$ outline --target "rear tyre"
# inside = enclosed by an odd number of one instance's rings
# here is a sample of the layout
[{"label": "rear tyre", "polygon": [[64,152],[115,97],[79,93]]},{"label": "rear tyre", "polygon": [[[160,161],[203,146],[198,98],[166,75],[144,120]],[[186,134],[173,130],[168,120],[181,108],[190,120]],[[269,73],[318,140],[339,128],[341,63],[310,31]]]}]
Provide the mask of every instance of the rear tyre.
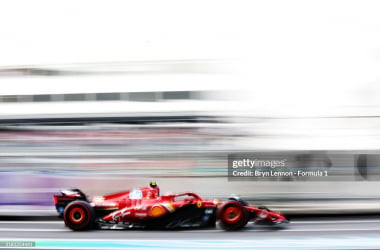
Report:
[{"label": "rear tyre", "polygon": [[218,217],[220,220],[219,224],[221,228],[228,231],[239,230],[245,226],[248,223],[249,217],[248,211],[238,202],[236,201],[230,201],[223,205],[220,209],[218,213]]},{"label": "rear tyre", "polygon": [[94,228],[95,214],[95,212],[93,208],[88,202],[84,201],[74,201],[70,203],[69,203],[64,211],[63,215],[66,226],[75,231],[79,231],[88,230]]}]

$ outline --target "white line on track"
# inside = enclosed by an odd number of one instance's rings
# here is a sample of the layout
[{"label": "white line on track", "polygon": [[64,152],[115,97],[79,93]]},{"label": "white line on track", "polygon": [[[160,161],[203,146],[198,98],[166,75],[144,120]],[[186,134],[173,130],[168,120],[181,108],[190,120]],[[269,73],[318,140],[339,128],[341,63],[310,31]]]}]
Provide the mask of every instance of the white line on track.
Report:
[{"label": "white line on track", "polygon": [[380,231],[380,228],[352,228],[354,229],[346,228],[322,228],[318,229],[285,229],[281,231],[288,232],[339,232],[356,231]]},{"label": "white line on track", "polygon": [[0,228],[0,231],[15,232],[55,232],[70,231],[67,229],[46,229],[32,228],[28,229],[20,228]]},{"label": "white line on track", "polygon": [[7,220],[9,221],[0,221],[0,224],[37,224],[35,225],[40,224],[62,224],[65,222],[61,221],[13,221]]},{"label": "white line on track", "polygon": [[380,220],[327,220],[323,221],[291,221],[290,225],[291,224],[338,224],[355,223],[380,223]]}]

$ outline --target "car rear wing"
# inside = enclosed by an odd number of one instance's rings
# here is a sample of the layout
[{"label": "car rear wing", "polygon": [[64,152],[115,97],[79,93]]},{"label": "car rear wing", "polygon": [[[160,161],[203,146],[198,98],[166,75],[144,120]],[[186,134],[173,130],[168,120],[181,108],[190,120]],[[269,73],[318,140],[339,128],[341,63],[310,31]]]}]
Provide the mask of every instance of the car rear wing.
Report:
[{"label": "car rear wing", "polygon": [[54,204],[59,215],[60,216],[62,216],[64,210],[67,205],[71,202],[75,200],[79,200],[88,201],[86,195],[79,189],[73,188],[75,189],[69,189],[61,190],[61,194],[59,195],[54,195],[53,198]]}]

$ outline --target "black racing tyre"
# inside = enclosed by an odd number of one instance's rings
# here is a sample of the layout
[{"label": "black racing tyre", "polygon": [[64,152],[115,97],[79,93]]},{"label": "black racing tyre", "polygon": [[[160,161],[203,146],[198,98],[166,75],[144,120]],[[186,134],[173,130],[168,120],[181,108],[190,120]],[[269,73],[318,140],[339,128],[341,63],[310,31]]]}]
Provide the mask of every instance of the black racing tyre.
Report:
[{"label": "black racing tyre", "polygon": [[220,208],[218,212],[219,224],[221,228],[228,231],[239,230],[245,226],[248,223],[249,217],[248,211],[238,202],[236,201],[231,201],[226,203]]},{"label": "black racing tyre", "polygon": [[95,213],[94,209],[88,202],[84,201],[78,201],[78,200],[72,202],[68,204],[64,211],[63,215],[66,226],[75,231],[79,231],[88,230],[94,228],[95,217]]}]

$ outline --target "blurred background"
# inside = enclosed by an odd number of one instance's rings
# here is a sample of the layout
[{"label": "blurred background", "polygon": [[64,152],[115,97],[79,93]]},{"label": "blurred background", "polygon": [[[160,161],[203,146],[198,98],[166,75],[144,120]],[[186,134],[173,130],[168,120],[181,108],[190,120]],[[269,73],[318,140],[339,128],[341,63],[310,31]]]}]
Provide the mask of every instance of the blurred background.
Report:
[{"label": "blurred background", "polygon": [[[193,191],[206,198],[225,198],[235,193],[254,203],[267,205],[287,213],[362,213],[380,211],[379,181],[380,163],[380,70],[380,18],[377,12],[378,2],[324,1],[313,2],[297,1],[192,1],[186,4],[175,1],[68,1],[58,4],[43,0],[29,1],[4,1],[0,3],[0,214],[55,214],[51,196],[64,188],[78,187],[91,196],[100,195],[147,185],[152,180],[156,180],[163,192]],[[334,181],[298,180],[246,181],[227,181],[227,156],[233,152],[289,152],[299,164],[327,167],[339,176]]]}]

